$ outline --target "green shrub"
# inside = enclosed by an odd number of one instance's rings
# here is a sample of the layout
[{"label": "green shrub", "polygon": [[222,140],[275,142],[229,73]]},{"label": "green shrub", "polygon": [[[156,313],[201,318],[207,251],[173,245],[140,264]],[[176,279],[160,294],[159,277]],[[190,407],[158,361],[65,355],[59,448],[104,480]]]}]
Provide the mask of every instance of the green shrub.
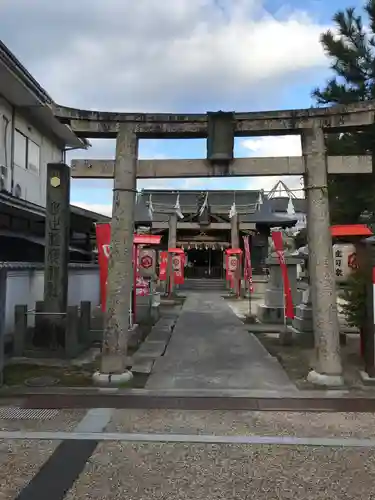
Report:
[{"label": "green shrub", "polygon": [[365,326],[366,316],[366,287],[368,279],[366,272],[362,269],[358,269],[353,271],[348,280],[344,290],[342,291],[341,296],[345,301],[342,308],[348,324],[353,327],[361,329]]}]

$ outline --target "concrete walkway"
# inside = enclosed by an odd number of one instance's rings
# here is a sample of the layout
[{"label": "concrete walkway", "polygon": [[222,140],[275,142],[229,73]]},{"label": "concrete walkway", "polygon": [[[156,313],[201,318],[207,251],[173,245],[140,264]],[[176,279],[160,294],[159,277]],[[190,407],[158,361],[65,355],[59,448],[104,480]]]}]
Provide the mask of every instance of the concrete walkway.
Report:
[{"label": "concrete walkway", "polygon": [[146,389],[237,389],[260,390],[297,390],[276,359],[270,355],[254,335],[248,333],[247,328],[237,317],[222,297],[217,293],[189,293],[176,325],[170,342],[164,355],[156,360],[152,373],[146,385]]}]

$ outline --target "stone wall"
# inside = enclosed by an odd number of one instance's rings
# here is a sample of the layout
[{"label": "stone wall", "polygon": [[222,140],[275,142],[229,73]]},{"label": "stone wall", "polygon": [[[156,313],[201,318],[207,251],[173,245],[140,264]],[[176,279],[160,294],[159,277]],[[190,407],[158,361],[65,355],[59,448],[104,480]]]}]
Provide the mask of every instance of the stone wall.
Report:
[{"label": "stone wall", "polygon": [[[43,300],[44,280],[44,270],[42,266],[24,263],[1,263],[0,266],[7,268],[6,279],[5,329],[5,335],[10,336],[14,329],[14,307],[18,304],[27,304],[29,310],[34,309],[37,301]],[[100,300],[99,270],[98,266],[88,265],[70,264],[69,269],[68,305],[79,305],[81,301],[90,301],[93,307],[99,306]],[[34,315],[29,315],[29,326],[34,326]]]}]

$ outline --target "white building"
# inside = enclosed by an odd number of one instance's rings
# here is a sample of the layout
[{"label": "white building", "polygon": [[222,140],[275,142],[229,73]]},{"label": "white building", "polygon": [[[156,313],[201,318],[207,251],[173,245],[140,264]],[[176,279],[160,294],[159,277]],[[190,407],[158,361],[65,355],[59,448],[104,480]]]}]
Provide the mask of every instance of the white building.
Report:
[{"label": "white building", "polygon": [[[4,44],[0,43],[0,262],[43,262],[45,250],[45,235],[46,175],[48,163],[65,161],[66,150],[87,147],[87,142],[78,138],[67,125],[62,124],[54,115],[54,101],[15,57]],[[70,261],[75,262],[84,262],[93,260],[92,243],[95,239],[95,223],[107,221],[111,219],[71,205],[71,216]]]},{"label": "white building", "polygon": [[64,161],[66,150],[73,148],[82,148],[85,144],[71,130],[67,125],[62,124],[54,117],[53,108],[53,101],[45,91],[14,56],[4,44],[0,42],[0,191],[44,207],[46,202],[46,169],[47,163]]}]

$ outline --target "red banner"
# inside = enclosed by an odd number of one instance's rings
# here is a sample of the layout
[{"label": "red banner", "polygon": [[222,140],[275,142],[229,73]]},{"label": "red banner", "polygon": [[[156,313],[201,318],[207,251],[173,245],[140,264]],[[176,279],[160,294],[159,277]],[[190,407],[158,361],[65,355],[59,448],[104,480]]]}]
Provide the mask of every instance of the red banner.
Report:
[{"label": "red banner", "polygon": [[100,277],[100,291],[101,307],[104,312],[106,309],[106,293],[108,274],[108,266],[110,251],[111,231],[110,224],[96,224],[96,233],[98,253],[98,258]]},{"label": "red banner", "polygon": [[[184,276],[185,254],[183,253],[178,253],[177,255],[173,255],[173,252],[170,252],[172,263],[174,282],[174,284],[184,284]],[[159,280],[164,282],[167,278],[168,256],[167,251],[160,252],[159,271]]]},{"label": "red banner", "polygon": [[294,314],[292,297],[289,279],[288,277],[287,266],[285,260],[283,245],[283,240],[281,231],[272,231],[272,238],[278,258],[282,274],[283,280],[284,295],[285,309],[285,317],[290,319],[294,319]]},{"label": "red banner", "polygon": [[251,256],[249,240],[249,236],[243,236],[245,254],[244,278],[249,284],[249,290],[251,294],[254,291],[253,284],[252,269]]},{"label": "red banner", "polygon": [[164,251],[160,252],[159,274],[159,280],[161,281],[165,281],[167,278],[168,255],[168,253],[167,251]]},{"label": "red banner", "polygon": [[[100,277],[100,291],[101,307],[104,312],[106,309],[106,297],[108,274],[108,268],[110,252],[111,234],[111,227],[109,223],[104,223],[102,224],[96,224],[96,232],[98,252],[98,258]],[[136,295],[149,295],[150,292],[148,282],[138,276],[139,267],[138,256],[138,244],[155,244],[160,243],[160,236],[152,237],[155,235],[134,235],[134,242],[138,243],[133,245],[133,267],[135,262],[137,267],[134,270],[134,278]]]},{"label": "red banner", "polygon": [[182,252],[181,254],[175,255],[172,256],[172,264],[174,276],[173,275],[174,280],[174,284],[179,285],[184,283],[184,266],[185,256]]}]

